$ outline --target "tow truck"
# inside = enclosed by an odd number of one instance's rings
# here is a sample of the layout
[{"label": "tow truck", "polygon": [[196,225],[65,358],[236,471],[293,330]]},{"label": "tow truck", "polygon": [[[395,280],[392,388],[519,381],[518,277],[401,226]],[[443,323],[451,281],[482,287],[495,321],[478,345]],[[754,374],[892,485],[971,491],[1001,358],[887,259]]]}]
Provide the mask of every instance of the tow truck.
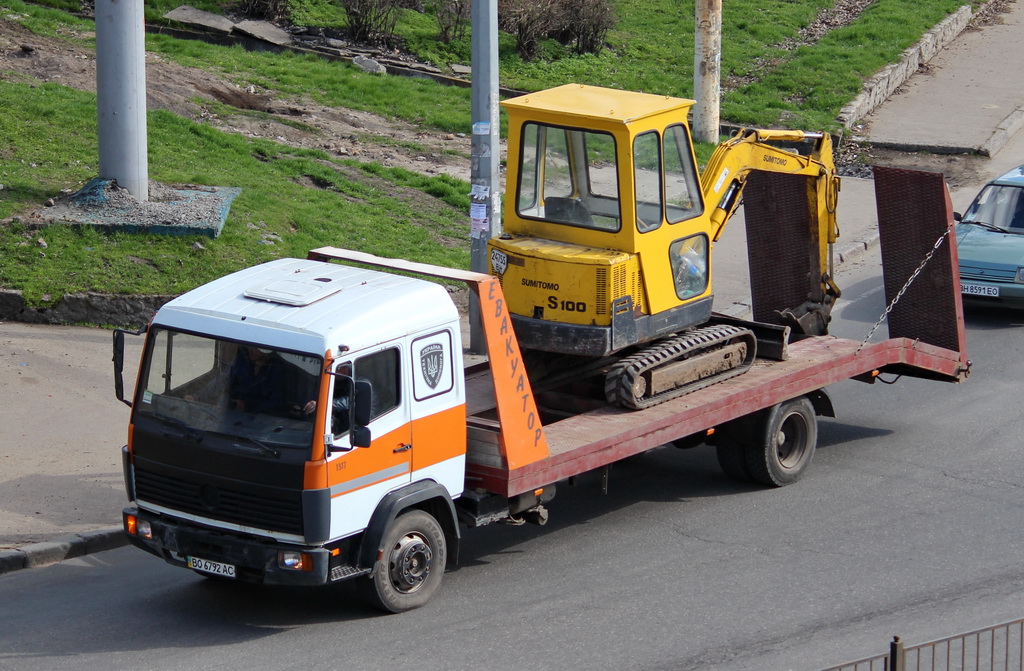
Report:
[{"label": "tow truck", "polygon": [[[858,342],[795,329],[785,313],[810,286],[827,284],[818,274],[808,278],[806,255],[822,243],[806,214],[810,203],[805,176],[770,173],[744,190],[748,239],[769,241],[749,258],[752,277],[763,277],[772,291],[754,291],[753,320],[737,320],[712,312],[707,319],[753,333],[757,354],[744,373],[635,409],[609,400],[602,375],[574,374],[570,367],[538,374],[517,330],[508,270],[499,276],[381,257],[335,247],[314,248],[305,259],[280,259],[216,279],[169,302],[138,332],[146,340],[134,390],[126,397],[123,379],[125,330],[113,332],[115,395],[131,407],[127,442],[122,451],[129,506],[123,510],[124,529],[134,546],[207,577],[283,585],[325,585],[353,579],[369,602],[387,612],[403,612],[425,604],[441,586],[445,567],[456,563],[462,530],[500,522],[546,523],[556,491],[575,477],[663,445],[712,447],[726,475],[779,488],[806,475],[816,447],[817,417],[836,415],[826,387],[844,379],[872,382],[887,373],[960,383],[969,373],[954,245],[937,244],[948,237],[954,217],[942,175],[875,169],[890,338],[879,342]],[[461,316],[439,280],[466,283],[479,302],[487,361],[464,366]],[[249,385],[263,376],[274,382],[255,397]],[[786,271],[788,254],[803,258],[798,270]],[[791,210],[805,211],[788,229]]]}]

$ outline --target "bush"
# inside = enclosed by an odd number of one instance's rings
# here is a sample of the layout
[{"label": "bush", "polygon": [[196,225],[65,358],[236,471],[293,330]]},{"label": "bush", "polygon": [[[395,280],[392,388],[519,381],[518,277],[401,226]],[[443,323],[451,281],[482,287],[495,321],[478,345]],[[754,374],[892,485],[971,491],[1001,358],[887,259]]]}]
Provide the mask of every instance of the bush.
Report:
[{"label": "bush", "polygon": [[341,0],[341,5],[346,17],[350,38],[357,42],[380,43],[386,43],[393,39],[395,27],[398,19],[399,0]]},{"label": "bush", "polygon": [[464,38],[471,19],[471,0],[437,0],[435,12],[439,27],[439,34],[438,39],[442,42],[447,43]]},{"label": "bush", "polygon": [[533,60],[539,53],[542,40],[548,36],[556,27],[556,9],[560,0],[498,0],[498,16],[499,28],[515,36],[516,40],[516,52],[525,61]]},{"label": "bush", "polygon": [[603,48],[608,31],[616,24],[611,0],[499,0],[499,27],[516,37],[516,51],[524,61],[533,60],[540,54],[543,40],[550,38],[570,47],[576,54],[597,53]]},{"label": "bush", "polygon": [[238,6],[244,14],[250,17],[271,21],[277,21],[286,18],[288,14],[287,0],[243,0]]},{"label": "bush", "polygon": [[615,15],[610,0],[560,0],[556,10],[561,24],[557,32],[550,36],[570,47],[576,54],[598,53],[603,49],[608,32],[615,24]]}]

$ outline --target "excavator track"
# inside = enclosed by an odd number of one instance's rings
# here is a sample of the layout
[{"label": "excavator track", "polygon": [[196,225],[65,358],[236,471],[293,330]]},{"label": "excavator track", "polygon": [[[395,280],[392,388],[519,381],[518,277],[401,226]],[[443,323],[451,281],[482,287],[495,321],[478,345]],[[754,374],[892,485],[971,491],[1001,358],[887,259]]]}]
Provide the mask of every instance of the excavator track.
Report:
[{"label": "excavator track", "polygon": [[695,329],[657,342],[615,363],[605,377],[605,392],[608,402],[630,409],[643,409],[691,392],[745,372],[752,365],[756,355],[756,339],[754,333],[748,329],[736,326],[719,325]]}]

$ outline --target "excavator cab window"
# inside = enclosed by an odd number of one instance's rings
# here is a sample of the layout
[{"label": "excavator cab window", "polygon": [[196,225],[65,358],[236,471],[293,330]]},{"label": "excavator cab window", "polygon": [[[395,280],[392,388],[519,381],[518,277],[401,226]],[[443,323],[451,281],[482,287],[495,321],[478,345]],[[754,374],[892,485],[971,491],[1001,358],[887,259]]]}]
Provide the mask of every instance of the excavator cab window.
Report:
[{"label": "excavator cab window", "polygon": [[677,296],[681,299],[687,299],[703,294],[708,286],[708,240],[706,234],[698,234],[675,241],[671,244],[669,250],[671,267]]},{"label": "excavator cab window", "polygon": [[693,162],[690,142],[685,126],[674,125],[667,128],[663,136],[654,131],[640,134],[635,139],[633,148],[637,227],[641,233],[657,229],[663,222],[676,223],[690,219],[701,214],[703,210],[697,174]]},{"label": "excavator cab window", "polygon": [[588,130],[554,126],[530,122],[524,125],[521,146],[519,190],[517,196],[517,211],[520,216],[569,225],[608,231],[618,231],[621,219],[619,204],[615,142],[610,134]]}]

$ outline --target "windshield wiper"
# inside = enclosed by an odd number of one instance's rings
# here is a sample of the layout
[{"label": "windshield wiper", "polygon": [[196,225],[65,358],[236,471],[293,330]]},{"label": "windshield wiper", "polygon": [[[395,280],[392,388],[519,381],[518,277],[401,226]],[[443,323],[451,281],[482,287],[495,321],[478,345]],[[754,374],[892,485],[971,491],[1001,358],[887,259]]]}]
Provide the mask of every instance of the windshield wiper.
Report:
[{"label": "windshield wiper", "polygon": [[280,451],[256,439],[248,436],[240,435],[231,435],[230,437],[238,440],[245,441],[252,444],[249,446],[236,443],[231,446],[237,450],[262,456],[271,456],[275,458],[280,458]]},{"label": "windshield wiper", "polygon": [[173,426],[180,429],[186,439],[199,443],[203,440],[203,436],[202,432],[180,419],[160,413],[148,413],[165,424]]},{"label": "windshield wiper", "polygon": [[973,224],[994,232],[998,232],[1008,234],[1020,234],[1024,233],[1024,230],[1020,231],[1016,231],[1001,227],[984,221],[968,220],[962,220],[961,223],[968,224]]}]

